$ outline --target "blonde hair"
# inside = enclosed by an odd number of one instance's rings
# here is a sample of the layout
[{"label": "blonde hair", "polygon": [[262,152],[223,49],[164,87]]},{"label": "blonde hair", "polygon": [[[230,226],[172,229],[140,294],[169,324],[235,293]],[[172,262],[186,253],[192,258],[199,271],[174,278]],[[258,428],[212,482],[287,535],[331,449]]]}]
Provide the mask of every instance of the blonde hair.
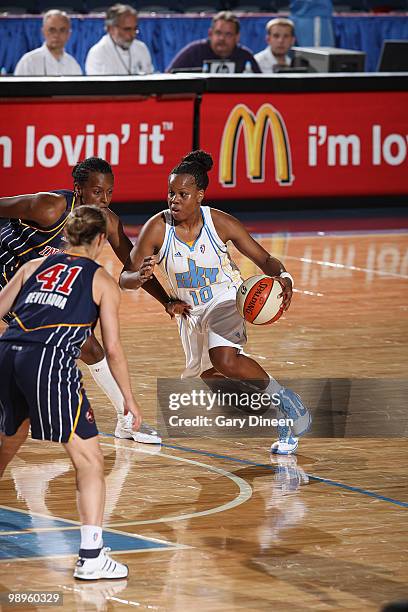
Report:
[{"label": "blonde hair", "polygon": [[294,22],[287,18],[280,17],[278,18],[274,18],[268,21],[266,25],[266,31],[269,35],[271,27],[278,25],[290,27],[292,36],[296,35],[295,34],[295,29]]},{"label": "blonde hair", "polygon": [[101,234],[107,234],[107,217],[105,212],[97,206],[93,205],[82,205],[77,207],[68,215],[64,230],[65,237],[72,246],[85,246],[91,244],[95,237]]}]

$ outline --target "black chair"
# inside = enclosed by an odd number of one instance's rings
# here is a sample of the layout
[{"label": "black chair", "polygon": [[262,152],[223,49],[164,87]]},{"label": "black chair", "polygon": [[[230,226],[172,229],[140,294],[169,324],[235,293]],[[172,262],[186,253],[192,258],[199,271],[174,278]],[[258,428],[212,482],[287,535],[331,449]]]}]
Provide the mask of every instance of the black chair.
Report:
[{"label": "black chair", "polygon": [[181,0],[133,0],[131,4],[138,12],[147,13],[165,13],[169,14],[178,12],[182,12],[183,8],[182,7]]},{"label": "black chair", "polygon": [[270,4],[271,4],[271,11],[274,12],[290,12],[290,1],[288,0],[272,0]]},{"label": "black chair", "polygon": [[82,13],[86,12],[86,8],[83,0],[37,0],[37,12],[44,13],[49,10],[56,9],[64,11],[73,14],[78,13]]},{"label": "black chair", "polygon": [[408,0],[365,0],[368,6],[368,10],[375,12],[408,11]]},{"label": "black chair", "polygon": [[234,0],[233,10],[237,12],[265,12],[272,13],[277,11],[274,0]]},{"label": "black chair", "polygon": [[183,3],[184,12],[188,12],[199,13],[203,12],[210,13],[216,13],[219,11],[224,9],[224,4],[223,6],[222,0],[185,0]]},{"label": "black chair", "polygon": [[37,5],[35,0],[10,0],[9,4],[0,6],[0,14],[34,14],[38,12]]},{"label": "black chair", "polygon": [[104,0],[85,0],[85,7],[87,12],[92,13],[106,13],[107,9],[113,4],[109,3],[104,3]]}]

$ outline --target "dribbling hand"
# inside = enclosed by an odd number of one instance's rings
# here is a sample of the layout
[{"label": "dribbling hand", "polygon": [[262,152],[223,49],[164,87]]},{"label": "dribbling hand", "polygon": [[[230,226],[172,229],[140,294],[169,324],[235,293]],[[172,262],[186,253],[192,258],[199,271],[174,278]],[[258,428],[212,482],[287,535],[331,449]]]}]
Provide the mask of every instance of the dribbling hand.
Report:
[{"label": "dribbling hand", "polygon": [[273,277],[275,279],[279,281],[281,285],[283,290],[278,296],[278,298],[282,297],[283,299],[282,305],[284,311],[288,310],[290,305],[293,293],[292,288],[292,283],[289,278]]},{"label": "dribbling hand", "polygon": [[165,309],[166,311],[172,319],[177,315],[181,315],[183,318],[187,318],[190,314],[192,306],[181,300],[171,300],[165,304]]}]

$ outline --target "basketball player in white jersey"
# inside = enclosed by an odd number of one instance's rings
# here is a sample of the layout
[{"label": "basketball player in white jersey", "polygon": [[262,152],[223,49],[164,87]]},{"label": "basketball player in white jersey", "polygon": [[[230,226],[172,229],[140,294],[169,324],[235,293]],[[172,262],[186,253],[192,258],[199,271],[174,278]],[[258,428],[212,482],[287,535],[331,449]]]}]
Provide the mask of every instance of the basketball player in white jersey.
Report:
[{"label": "basketball player in white jersey", "polygon": [[[236,291],[242,281],[239,271],[229,258],[226,244],[230,240],[239,251],[254,262],[265,274],[282,279],[285,286],[282,292],[284,310],[288,309],[292,296],[293,280],[280,261],[270,255],[260,244],[255,241],[237,219],[221,211],[201,205],[209,182],[207,173],[213,166],[212,156],[202,151],[195,151],[183,157],[182,162],[170,173],[168,191],[169,210],[158,213],[145,224],[121,276],[120,285],[126,289],[135,289],[141,286],[162,303],[170,317],[177,316],[181,340],[186,357],[186,367],[181,378],[200,376],[204,379],[219,376],[240,380],[257,381],[270,396],[278,393],[280,397],[279,415],[293,420],[293,427],[284,426],[279,431],[279,440],[272,444],[271,451],[278,454],[291,454],[296,452],[299,437],[310,428],[311,417],[298,395],[289,389],[285,389],[256,362],[243,353],[246,337],[245,324],[236,308]],[[170,296],[154,276],[146,282],[142,264],[146,269],[146,260],[150,255],[155,257],[171,288]]]}]

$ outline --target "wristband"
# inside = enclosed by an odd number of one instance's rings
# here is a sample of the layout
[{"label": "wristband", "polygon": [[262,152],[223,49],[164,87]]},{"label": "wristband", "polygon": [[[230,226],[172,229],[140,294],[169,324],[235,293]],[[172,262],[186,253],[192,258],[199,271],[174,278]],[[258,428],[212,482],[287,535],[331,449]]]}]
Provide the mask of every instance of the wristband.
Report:
[{"label": "wristband", "polygon": [[293,278],[290,273],[289,273],[285,271],[280,274],[280,278],[289,278],[292,284],[292,290],[294,286],[294,282]]}]

